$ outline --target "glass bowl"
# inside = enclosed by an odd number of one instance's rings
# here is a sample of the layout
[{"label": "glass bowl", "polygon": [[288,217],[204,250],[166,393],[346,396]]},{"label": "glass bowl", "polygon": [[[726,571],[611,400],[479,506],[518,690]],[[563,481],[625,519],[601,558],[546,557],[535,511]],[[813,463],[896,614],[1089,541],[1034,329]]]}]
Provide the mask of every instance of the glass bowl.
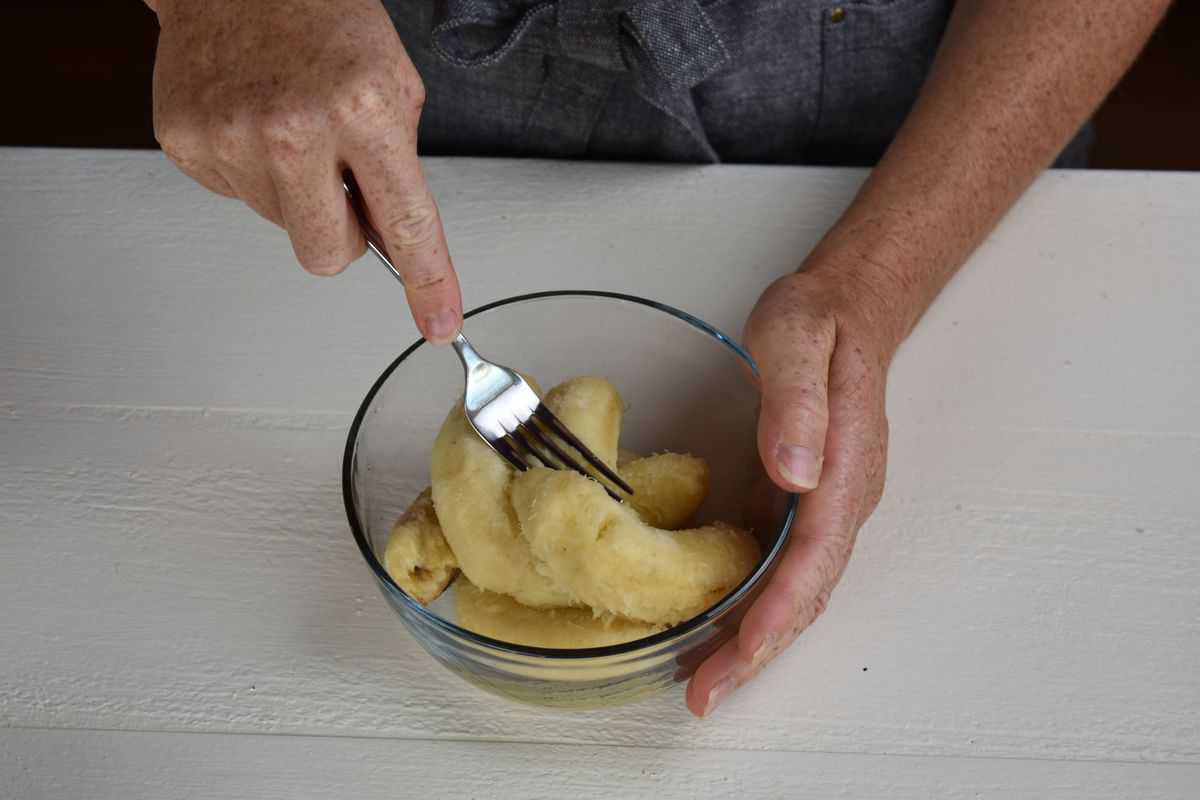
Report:
[{"label": "glass bowl", "polygon": [[640,452],[672,451],[699,454],[712,469],[712,491],[698,515],[702,521],[721,520],[750,527],[760,539],[764,557],[756,569],[724,599],[697,617],[655,635],[619,645],[582,649],[550,649],[525,646],[487,638],[455,625],[453,586],[428,608],[400,590],[383,567],[383,554],[393,522],[429,482],[431,445],[449,409],[461,396],[464,375],[452,351],[417,341],[387,367],[364,398],[349,432],[343,467],[343,492],[349,523],[355,539],[385,598],[417,641],[440,663],[471,683],[507,698],[543,705],[585,708],[626,702],[684,680],[732,634],[782,551],[798,498],[771,485],[755,451],[758,393],[749,378],[756,368],[747,353],[723,333],[679,310],[638,297],[595,291],[561,291],[518,296],[486,305],[469,313],[466,331],[485,357],[521,370],[547,387],[579,375],[601,375],[612,381],[627,403],[620,445]]}]

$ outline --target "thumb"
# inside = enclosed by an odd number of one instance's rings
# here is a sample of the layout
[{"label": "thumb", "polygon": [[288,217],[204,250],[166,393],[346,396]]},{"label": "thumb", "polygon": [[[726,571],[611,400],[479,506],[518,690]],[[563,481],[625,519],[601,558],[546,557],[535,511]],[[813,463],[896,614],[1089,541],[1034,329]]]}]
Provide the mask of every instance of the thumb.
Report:
[{"label": "thumb", "polygon": [[833,320],[793,319],[769,320],[757,325],[753,319],[747,330],[747,347],[758,365],[763,396],[758,427],[758,446],[761,459],[771,479],[781,487],[791,491],[807,492],[816,488],[821,478],[828,421],[828,375],[836,337]]}]

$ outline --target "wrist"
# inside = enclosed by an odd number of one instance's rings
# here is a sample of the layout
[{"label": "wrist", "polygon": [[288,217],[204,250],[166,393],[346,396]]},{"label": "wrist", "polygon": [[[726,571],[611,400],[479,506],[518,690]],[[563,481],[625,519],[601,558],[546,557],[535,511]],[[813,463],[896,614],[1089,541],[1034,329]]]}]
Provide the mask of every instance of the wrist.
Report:
[{"label": "wrist", "polygon": [[904,257],[886,243],[869,244],[865,237],[834,229],[805,260],[799,271],[820,284],[842,327],[849,327],[871,338],[883,354],[890,358],[911,331],[924,308],[918,289],[904,269]]}]

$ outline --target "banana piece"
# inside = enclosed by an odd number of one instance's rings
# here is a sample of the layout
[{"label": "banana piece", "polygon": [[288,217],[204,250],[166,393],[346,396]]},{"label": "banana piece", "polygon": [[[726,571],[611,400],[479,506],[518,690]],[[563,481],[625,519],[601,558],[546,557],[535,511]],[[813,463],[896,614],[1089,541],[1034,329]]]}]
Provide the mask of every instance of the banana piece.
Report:
[{"label": "banana piece", "polygon": [[623,470],[630,463],[644,457],[643,455],[635,451],[622,447],[618,447],[618,453],[617,466],[619,471]]},{"label": "banana piece", "polygon": [[613,384],[604,378],[589,376],[581,376],[566,381],[556,386],[545,395],[543,402],[575,436],[581,440],[601,461],[613,468],[618,465],[618,442],[624,409],[623,401]]},{"label": "banana piece", "polygon": [[573,472],[535,468],[515,476],[510,487],[512,507],[519,522],[519,530],[542,569],[568,597],[569,605],[586,605],[599,614],[607,613],[643,622],[673,624],[687,620],[718,602],[754,569],[760,557],[757,541],[747,532],[721,523],[672,533],[645,524],[631,507],[613,501],[599,484]]},{"label": "banana piece", "polygon": [[[434,443],[432,458],[433,497],[446,540],[458,558],[463,572],[477,587],[511,596],[523,604],[538,607],[560,607],[572,605],[570,595],[545,574],[522,537],[508,497],[510,483],[517,473],[481,440],[468,423],[460,405],[451,411]],[[583,376],[562,383],[544,395],[544,402],[577,437],[606,463],[615,464],[623,403],[614,386],[602,378]]]},{"label": "banana piece", "polygon": [[683,527],[694,515],[708,494],[710,477],[708,464],[698,456],[670,453],[661,453],[630,461],[620,468],[620,475],[634,490],[634,494],[626,499],[626,503],[632,507],[643,521],[653,527],[668,530],[676,530]]},{"label": "banana piece", "polygon": [[571,649],[607,646],[643,638],[663,630],[665,626],[630,621],[607,615],[598,617],[588,608],[560,608],[538,609],[522,605],[509,596],[481,590],[462,577],[455,585],[456,621],[458,625],[490,638],[527,646]]},{"label": "banana piece", "polygon": [[539,566],[520,532],[509,498],[509,489],[516,472],[482,440],[470,426],[459,403],[448,415],[435,441],[432,452],[432,496],[444,536],[458,560],[462,572],[478,587],[511,596],[523,604],[538,607],[572,606],[569,594],[539,570]]},{"label": "banana piece", "polygon": [[459,573],[458,563],[444,537],[435,513],[430,488],[420,494],[409,508],[396,522],[390,534],[384,553],[384,566],[395,582],[407,593],[423,605],[427,605],[437,598]]},{"label": "banana piece", "polygon": [[553,388],[543,399],[551,411],[605,463],[617,467],[620,475],[635,491],[627,501],[647,523],[655,527],[673,530],[682,526],[693,516],[707,495],[709,487],[709,469],[704,460],[694,456],[668,453],[645,456],[618,446],[624,403],[613,384],[602,378],[586,376],[569,380]]},{"label": "banana piece", "polygon": [[[516,473],[471,430],[460,405],[451,411],[434,443],[432,463],[432,496],[444,535],[465,576],[479,589],[511,597],[520,605],[543,609],[588,606],[593,616],[611,615],[652,625],[674,624],[694,616],[718,601],[752,571],[760,558],[756,541],[747,532],[721,524],[673,533],[659,527],[681,527],[695,512],[707,492],[708,470],[701,458],[664,454],[626,461],[624,466],[639,497],[625,504],[614,502],[599,484],[574,473],[537,468]],[[546,405],[600,458],[611,465],[619,464],[618,439],[624,404],[614,386],[603,378],[581,377],[560,384],[545,396]]]}]

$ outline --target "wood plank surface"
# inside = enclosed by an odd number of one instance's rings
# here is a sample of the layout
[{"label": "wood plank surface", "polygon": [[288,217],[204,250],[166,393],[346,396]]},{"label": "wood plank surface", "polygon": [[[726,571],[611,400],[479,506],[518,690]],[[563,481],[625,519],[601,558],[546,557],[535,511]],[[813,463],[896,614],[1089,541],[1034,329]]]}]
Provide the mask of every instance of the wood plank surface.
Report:
[{"label": "wood plank surface", "polygon": [[293,800],[351,796],[365,800],[429,797],[480,800],[511,797],[526,800],[557,800],[566,794],[581,800],[638,797],[689,800],[699,797],[778,798],[823,798],[849,796],[862,800],[1012,800],[1016,798],[1052,797],[1064,800],[1163,800],[1192,797],[1200,779],[1200,766],[1096,762],[882,756],[770,751],[700,751],[674,748],[504,744],[448,741],[443,742],[289,736],[226,736],[98,731],[0,731],[0,793],[25,800],[91,800],[95,798],[203,800]]},{"label": "wood plank surface", "polygon": [[[893,442],[887,496],[868,526],[829,611],[788,654],[707,722],[690,719],[677,692],[626,708],[586,713],[553,712],[498,702],[441,671],[407,635],[376,593],[346,528],[339,488],[341,450],[352,413],[376,374],[415,335],[396,286],[367,260],[333,281],[308,277],[293,264],[285,237],[238,206],[194,188],[156,154],[0,150],[0,672],[0,771],[19,796],[72,796],[95,777],[106,796],[153,796],[153,781],[192,775],[191,797],[219,796],[198,778],[207,763],[282,797],[267,762],[334,781],[351,751],[385,756],[400,744],[424,765],[493,758],[511,796],[535,796],[556,773],[521,774],[553,745],[603,767],[617,786],[659,786],[636,770],[667,776],[681,797],[722,768],[751,793],[772,796],[761,770],[819,797],[857,776],[862,796],[988,796],[988,785],[1063,796],[1176,796],[1200,758],[1200,322],[1200,174],[1052,173],[1042,179],[944,294],[903,350],[894,368],[889,403]],[[432,159],[428,164],[470,305],[544,288],[599,288],[643,294],[682,307],[734,333],[763,285],[796,265],[852,195],[863,173],[828,169],[653,166]],[[391,763],[364,785],[377,794],[409,773]],[[455,783],[470,797],[478,774]],[[52,761],[60,747],[73,766]]]}]

